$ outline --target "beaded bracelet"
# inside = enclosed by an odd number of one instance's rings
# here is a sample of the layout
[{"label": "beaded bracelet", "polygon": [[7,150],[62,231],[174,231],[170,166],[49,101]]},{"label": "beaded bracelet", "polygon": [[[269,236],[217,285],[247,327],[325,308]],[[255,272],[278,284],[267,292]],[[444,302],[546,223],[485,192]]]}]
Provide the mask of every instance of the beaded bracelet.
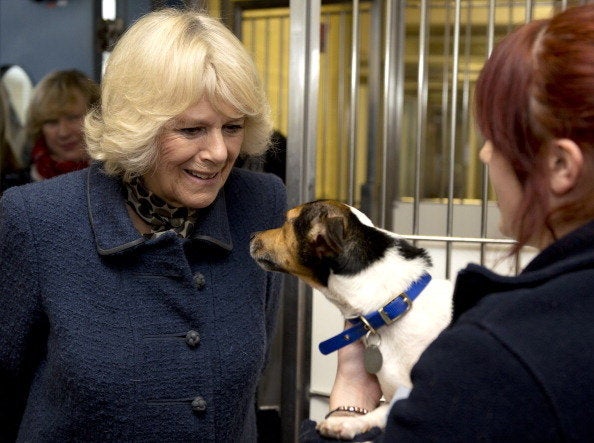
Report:
[{"label": "beaded bracelet", "polygon": [[325,419],[326,419],[334,413],[339,411],[344,412],[350,412],[358,414],[363,415],[367,414],[369,412],[367,409],[355,406],[339,406],[328,413],[326,414]]}]

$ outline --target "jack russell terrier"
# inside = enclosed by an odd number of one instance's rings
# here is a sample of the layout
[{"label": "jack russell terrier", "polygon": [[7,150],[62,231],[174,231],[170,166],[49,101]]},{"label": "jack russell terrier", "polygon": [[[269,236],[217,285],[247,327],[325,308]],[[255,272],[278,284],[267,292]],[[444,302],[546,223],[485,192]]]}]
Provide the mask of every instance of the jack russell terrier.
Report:
[{"label": "jack russell terrier", "polygon": [[396,234],[373,226],[368,217],[355,208],[336,201],[318,200],[295,207],[287,212],[286,222],[280,228],[254,233],[250,246],[250,253],[263,269],[292,274],[319,291],[339,309],[352,326],[320,344],[320,352],[327,354],[360,339],[365,343],[364,364],[367,371],[376,374],[386,402],[370,412],[355,406],[337,408],[365,415],[349,416],[333,416],[331,412],[317,427],[322,435],[335,438],[349,439],[374,427],[385,428],[390,402],[399,388],[411,389],[410,370],[425,349],[450,322],[452,311],[452,285],[448,280],[432,279],[428,271],[432,264],[427,251],[414,246]]}]

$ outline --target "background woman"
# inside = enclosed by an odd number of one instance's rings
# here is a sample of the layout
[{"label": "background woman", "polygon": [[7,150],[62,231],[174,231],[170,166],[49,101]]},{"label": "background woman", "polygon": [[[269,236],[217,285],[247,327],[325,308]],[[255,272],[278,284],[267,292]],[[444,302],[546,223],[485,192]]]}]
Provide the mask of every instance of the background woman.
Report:
[{"label": "background woman", "polygon": [[6,191],[0,204],[0,441],[256,441],[255,391],[265,364],[274,329],[280,278],[262,271],[248,254],[250,233],[279,225],[285,214],[285,189],[277,176],[232,168],[240,152],[257,155],[265,151],[272,128],[269,110],[253,61],[238,40],[218,21],[198,13],[165,9],[140,18],[122,37],[111,54],[102,83],[101,107],[88,114],[85,124],[88,152],[95,161],[88,169]]},{"label": "background woman", "polygon": [[88,110],[98,102],[100,94],[99,86],[82,72],[75,70],[66,70],[51,73],[44,77],[36,87],[29,108],[26,129],[33,146],[31,154],[31,180],[37,181],[53,177],[63,173],[85,168],[90,163],[85,147],[83,129],[83,119]]}]

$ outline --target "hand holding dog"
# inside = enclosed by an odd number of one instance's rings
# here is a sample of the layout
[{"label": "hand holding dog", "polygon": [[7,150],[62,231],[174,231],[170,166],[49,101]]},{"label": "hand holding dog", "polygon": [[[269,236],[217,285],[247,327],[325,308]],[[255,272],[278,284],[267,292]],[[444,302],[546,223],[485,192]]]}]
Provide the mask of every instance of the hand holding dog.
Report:
[{"label": "hand holding dog", "polygon": [[[332,391],[330,395],[329,405],[330,411],[342,405],[356,405],[371,411],[377,407],[382,396],[381,388],[377,377],[373,374],[369,374],[365,369],[363,363],[363,356],[364,346],[360,340],[350,345],[338,350],[338,362],[337,371]],[[349,412],[338,411],[316,425],[316,429],[325,435],[343,439],[353,439],[356,434],[368,431],[370,426],[358,423],[359,416]]]}]

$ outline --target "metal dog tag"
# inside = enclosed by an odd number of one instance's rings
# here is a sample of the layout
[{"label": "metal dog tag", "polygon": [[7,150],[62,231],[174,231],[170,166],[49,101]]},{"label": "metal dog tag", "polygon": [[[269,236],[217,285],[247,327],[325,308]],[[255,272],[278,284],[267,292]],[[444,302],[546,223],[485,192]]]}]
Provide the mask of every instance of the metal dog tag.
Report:
[{"label": "metal dog tag", "polygon": [[[364,367],[368,373],[375,374],[380,371],[383,363],[383,357],[379,348],[379,346],[381,343],[381,336],[376,332],[369,331],[366,335],[364,339],[365,350],[364,351]],[[372,343],[374,340],[371,339],[375,339],[376,342]]]},{"label": "metal dog tag", "polygon": [[366,347],[364,351],[364,367],[368,373],[375,374],[380,371],[383,363],[383,358],[378,346],[376,345],[372,345]]}]

